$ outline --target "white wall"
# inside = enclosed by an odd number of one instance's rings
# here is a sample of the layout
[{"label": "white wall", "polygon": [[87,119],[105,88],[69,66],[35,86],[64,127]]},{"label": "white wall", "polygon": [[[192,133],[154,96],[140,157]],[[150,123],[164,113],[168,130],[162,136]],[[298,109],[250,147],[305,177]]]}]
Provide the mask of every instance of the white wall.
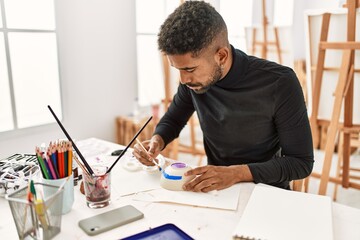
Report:
[{"label": "white wall", "polygon": [[[115,118],[119,115],[128,114],[132,108],[132,101],[135,97],[136,91],[136,57],[135,26],[135,0],[55,0],[59,52],[60,72],[63,106],[63,123],[73,139],[82,139],[90,137],[96,137],[115,142]],[[43,142],[47,143],[52,140],[65,137],[56,123],[45,126],[20,130],[15,132],[0,133],[0,158],[16,153],[33,153],[34,147]]]}]

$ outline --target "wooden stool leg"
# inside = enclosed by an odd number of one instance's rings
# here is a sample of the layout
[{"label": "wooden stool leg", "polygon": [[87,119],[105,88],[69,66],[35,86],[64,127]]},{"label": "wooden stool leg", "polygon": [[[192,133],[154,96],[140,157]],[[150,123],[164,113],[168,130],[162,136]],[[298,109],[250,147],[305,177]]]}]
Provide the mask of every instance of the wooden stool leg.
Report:
[{"label": "wooden stool leg", "polygon": [[[336,173],[336,178],[340,178],[340,174],[341,168],[343,157],[343,133],[341,132],[340,131],[339,136],[338,153],[338,159]],[[339,184],[335,182],[334,184],[333,201],[336,201],[337,197],[338,186]]]},{"label": "wooden stool leg", "polygon": [[309,175],[306,179],[305,177],[304,184],[304,192],[307,193],[308,193],[309,187],[309,177],[310,179]]},{"label": "wooden stool leg", "polygon": [[117,117],[116,120],[116,124],[117,138],[117,142],[118,144],[122,144],[122,119],[121,117]]},{"label": "wooden stool leg", "polygon": [[303,191],[304,179],[300,179],[298,180],[293,180],[293,185],[292,189],[295,191],[303,192],[301,191]]},{"label": "wooden stool leg", "polygon": [[118,135],[117,133],[118,139],[118,144],[124,145],[126,144],[125,141],[126,123],[126,119],[125,119],[122,117],[118,117],[117,120],[117,127]]}]

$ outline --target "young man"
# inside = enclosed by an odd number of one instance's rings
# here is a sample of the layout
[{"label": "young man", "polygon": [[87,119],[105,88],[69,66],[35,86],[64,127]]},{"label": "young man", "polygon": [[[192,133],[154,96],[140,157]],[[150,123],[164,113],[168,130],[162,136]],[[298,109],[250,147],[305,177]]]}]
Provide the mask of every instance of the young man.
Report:
[{"label": "young man", "polygon": [[[177,137],[195,110],[197,112],[204,138],[204,145],[209,165],[188,171],[186,175],[198,175],[195,179],[183,186],[184,190],[205,192],[227,188],[238,182],[250,181],[268,184],[288,189],[291,180],[304,178],[311,173],[314,161],[311,132],[302,90],[295,74],[290,68],[262,59],[247,55],[229,45],[226,25],[220,14],[209,4],[202,1],[189,1],[181,5],[165,20],[158,35],[159,50],[168,56],[170,64],[180,71],[180,85],[168,110],[157,126],[154,134],[150,141],[144,142],[151,156],[156,157],[167,144]],[[135,145],[134,154],[144,165],[152,165],[146,154],[139,146]]]}]

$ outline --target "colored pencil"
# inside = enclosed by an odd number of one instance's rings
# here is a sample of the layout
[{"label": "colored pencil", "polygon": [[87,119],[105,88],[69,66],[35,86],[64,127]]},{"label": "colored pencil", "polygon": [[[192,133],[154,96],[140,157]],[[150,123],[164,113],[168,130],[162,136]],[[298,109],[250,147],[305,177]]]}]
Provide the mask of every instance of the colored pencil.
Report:
[{"label": "colored pencil", "polygon": [[47,161],[46,158],[45,154],[44,153],[43,159],[44,165],[46,170],[48,174],[48,179],[53,179],[52,172],[51,174],[50,169]]},{"label": "colored pencil", "polygon": [[[44,152],[41,152],[39,147],[34,148],[36,153],[35,158],[39,164],[41,171],[43,175],[43,178],[48,179],[59,179],[73,175],[72,170],[73,157],[74,157],[72,149],[72,145],[70,141],[58,141],[53,143],[51,141],[47,148],[43,146]],[[84,164],[80,164],[85,168]],[[89,172],[86,170],[87,174]]]},{"label": "colored pencil", "polygon": [[66,148],[65,143],[63,147],[64,157],[64,177],[67,177],[68,175],[68,155],[67,146]]},{"label": "colored pencil", "polygon": [[55,145],[51,145],[50,147],[51,151],[50,150],[51,154],[51,157],[53,165],[54,170],[57,178],[61,178],[60,177],[58,170],[57,160],[57,156],[55,148]]},{"label": "colored pencil", "polygon": [[41,155],[40,149],[38,148],[36,148],[35,151],[36,151],[37,159],[39,163],[42,174],[45,179],[49,179],[49,175],[48,174],[42,158]]},{"label": "colored pencil", "polygon": [[73,159],[72,152],[72,147],[70,141],[68,144],[68,175],[69,177],[72,173],[72,157]]},{"label": "colored pencil", "polygon": [[61,170],[61,155],[59,145],[59,143],[57,143],[56,146],[56,151],[57,163],[57,167],[59,174],[59,178],[62,178],[61,172],[60,168]]},{"label": "colored pencil", "polygon": [[60,169],[59,172],[60,170],[60,175],[62,179],[64,176],[64,155],[62,147],[60,145],[60,151],[59,149],[60,155],[60,166],[59,164]]},{"label": "colored pencil", "polygon": [[47,159],[47,163],[49,167],[50,171],[52,175],[52,179],[56,179],[58,178],[55,171],[53,164],[49,157]]}]

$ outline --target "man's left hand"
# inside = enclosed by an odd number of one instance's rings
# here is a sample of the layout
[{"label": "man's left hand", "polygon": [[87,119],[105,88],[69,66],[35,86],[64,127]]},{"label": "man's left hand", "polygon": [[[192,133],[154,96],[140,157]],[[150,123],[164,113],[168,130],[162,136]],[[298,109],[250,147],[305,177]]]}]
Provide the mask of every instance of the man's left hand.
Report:
[{"label": "man's left hand", "polygon": [[202,192],[208,192],[214,190],[219,190],[227,188],[240,181],[239,180],[238,176],[241,175],[241,167],[246,165],[230,166],[217,166],[209,165],[200,167],[190,170],[185,174],[186,176],[197,175],[193,180],[183,185],[183,189],[187,191]]}]

